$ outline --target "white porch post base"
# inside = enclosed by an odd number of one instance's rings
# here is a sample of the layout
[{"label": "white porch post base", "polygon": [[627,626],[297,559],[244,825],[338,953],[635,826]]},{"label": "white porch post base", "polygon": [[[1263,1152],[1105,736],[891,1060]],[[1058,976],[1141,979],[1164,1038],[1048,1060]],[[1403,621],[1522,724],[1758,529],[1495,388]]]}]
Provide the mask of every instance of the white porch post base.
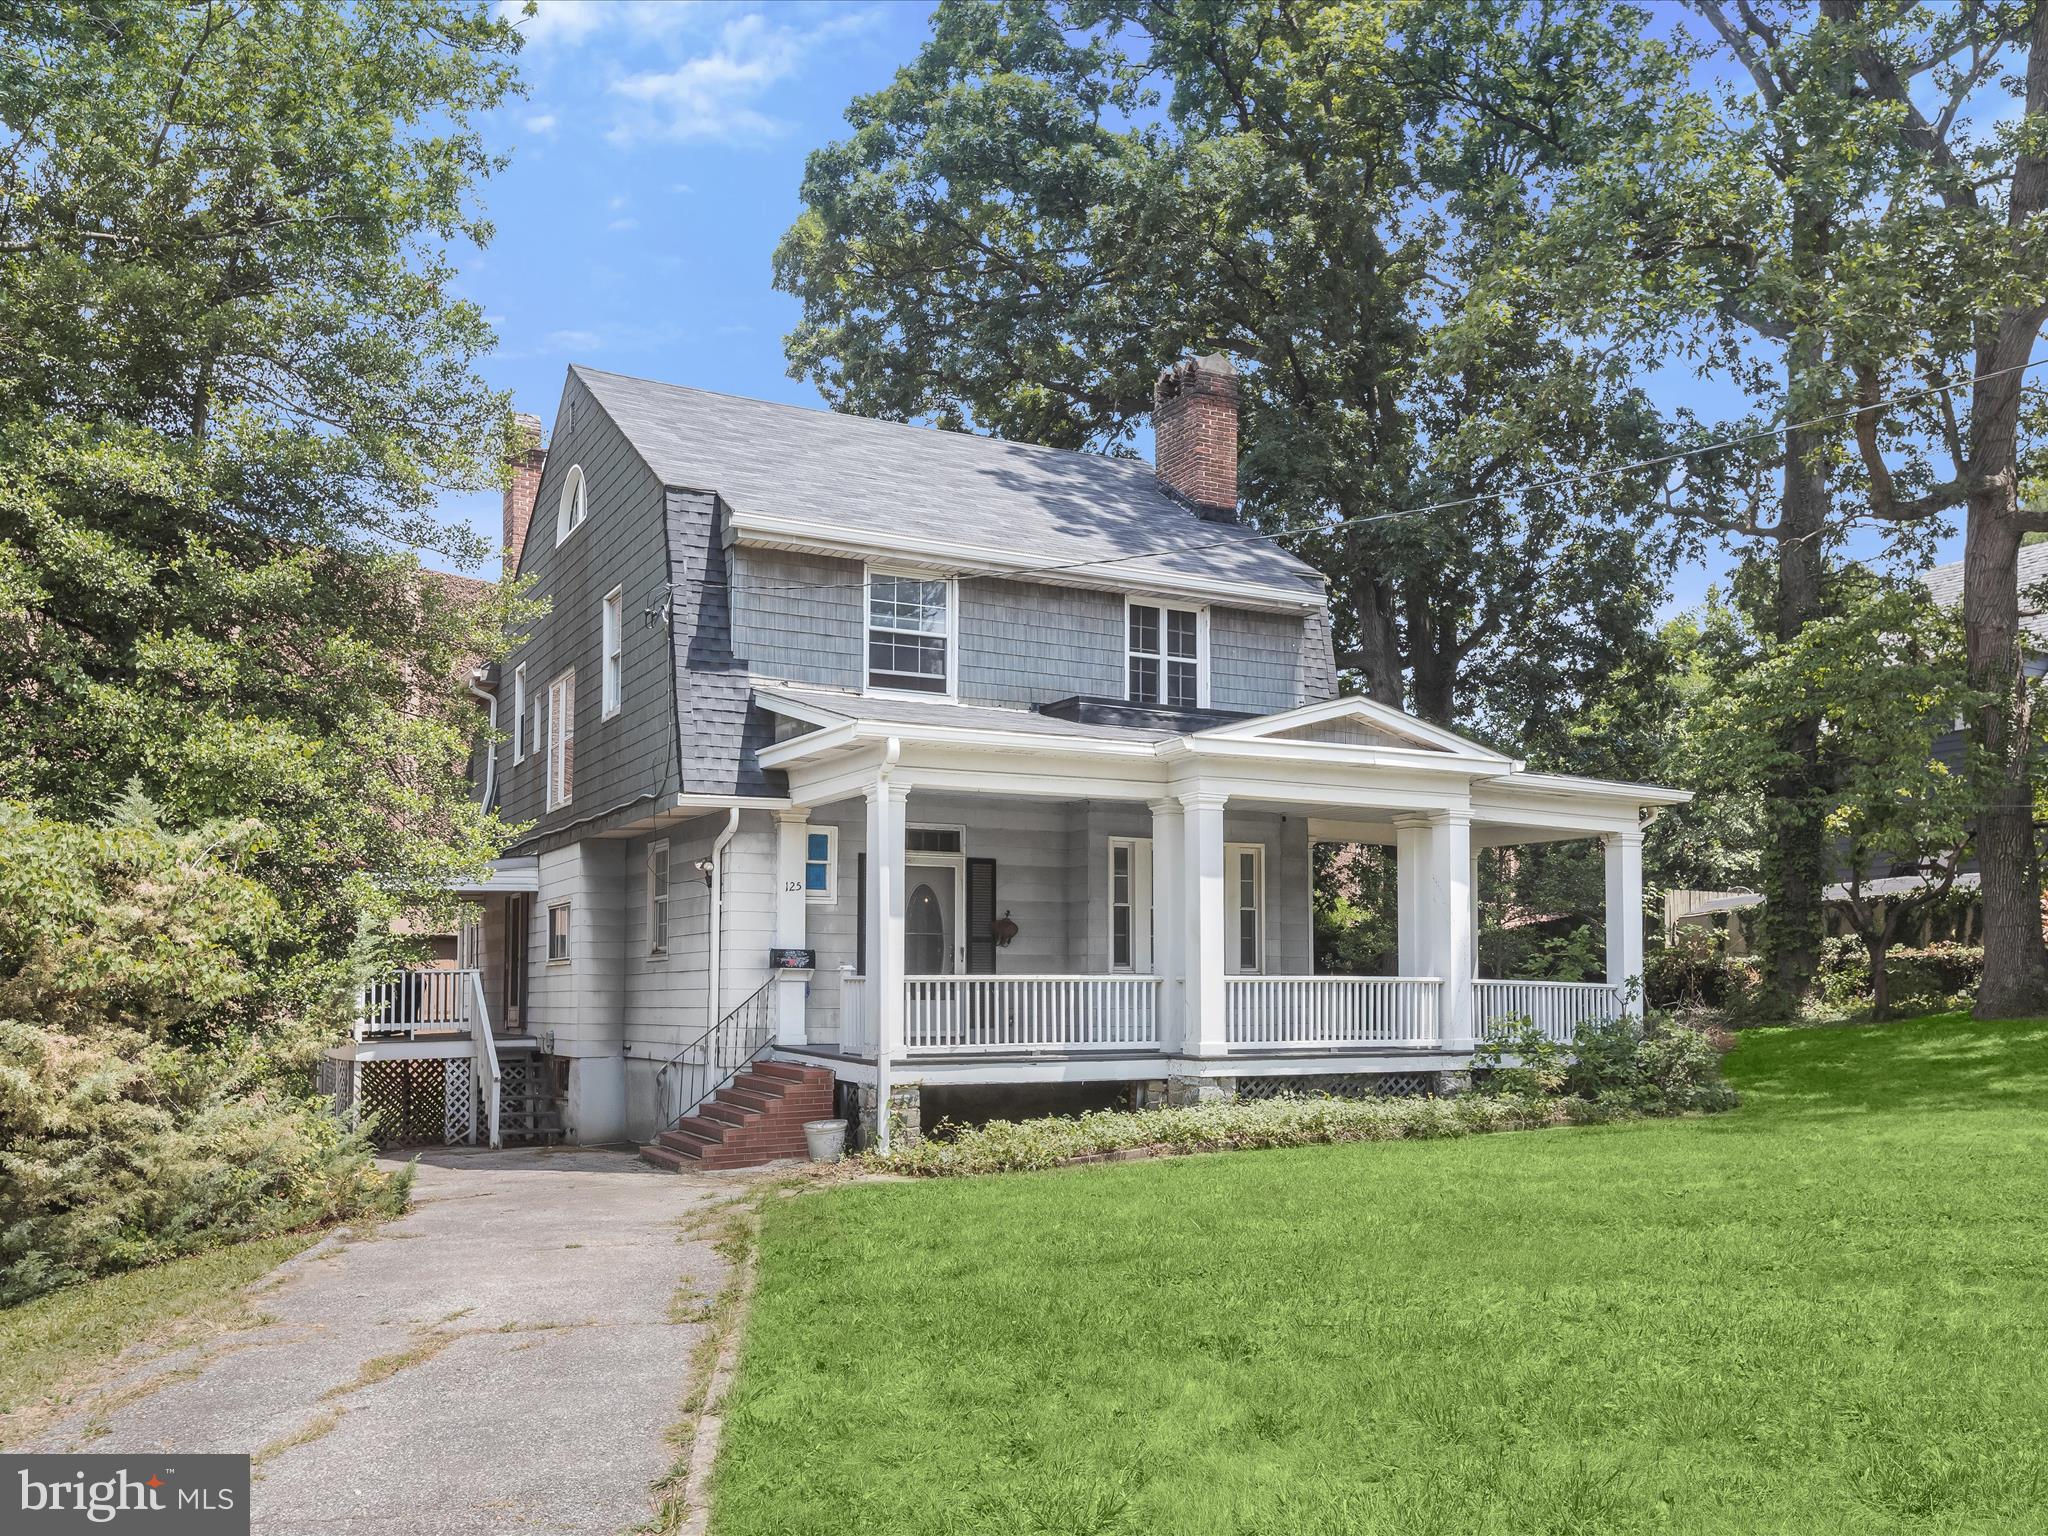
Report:
[{"label": "white porch post base", "polygon": [[[804,883],[809,811],[801,808],[776,812],[776,892],[774,906],[774,945],[778,948],[806,948],[807,896]],[[806,1002],[809,988],[806,976],[786,975],[777,978],[775,1043],[782,1047],[802,1046],[807,1040]]]},{"label": "white porch post base", "polygon": [[1225,963],[1226,946],[1224,810],[1227,796],[1207,790],[1182,794],[1184,843],[1185,941],[1184,1021],[1181,1050],[1192,1056],[1220,1056],[1227,1050]]},{"label": "white porch post base", "polygon": [[1628,1012],[1640,1014],[1643,1006],[1642,985],[1644,962],[1642,832],[1638,829],[1605,836],[1606,971],[1609,984],[1620,988],[1636,983],[1634,997],[1625,1005]]}]

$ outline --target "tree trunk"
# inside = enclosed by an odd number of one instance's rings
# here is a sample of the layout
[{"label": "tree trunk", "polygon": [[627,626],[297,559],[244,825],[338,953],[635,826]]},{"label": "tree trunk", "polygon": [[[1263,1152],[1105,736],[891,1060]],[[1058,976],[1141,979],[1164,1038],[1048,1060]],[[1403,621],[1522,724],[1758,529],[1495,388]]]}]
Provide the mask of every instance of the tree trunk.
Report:
[{"label": "tree trunk", "polygon": [[[1761,854],[1760,871],[1766,901],[1757,926],[1767,1010],[1792,1018],[1810,993],[1820,964],[1827,865],[1824,792],[1819,765],[1820,732],[1817,717],[1789,721],[1778,744],[1791,763],[1766,786],[1769,835]],[[1829,487],[1815,456],[1819,443],[1812,431],[1795,430],[1787,434],[1783,501],[1777,549],[1778,579],[1774,618],[1776,640],[1787,643],[1822,612],[1823,534],[1830,510]],[[1801,339],[1788,360],[1792,400],[1800,400],[1799,376],[1818,343]]]},{"label": "tree trunk", "polygon": [[1978,714],[1975,733],[1983,754],[1977,771],[1982,785],[1976,840],[1980,872],[1985,962],[1975,1010],[1977,1018],[2025,1017],[2048,1012],[2048,948],[2044,948],[2041,924],[2041,875],[2033,821],[2031,704],[2020,642],[2017,562],[2021,533],[2017,525],[2014,489],[2009,477],[1979,483],[1969,502],[1964,563],[1964,614],[1970,681],[1992,700]]},{"label": "tree trunk", "polygon": [[1352,582],[1352,610],[1356,618],[1356,649],[1348,658],[1362,676],[1369,699],[1398,709],[1403,707],[1403,675],[1394,607],[1396,598],[1390,584],[1371,575],[1361,575]]},{"label": "tree trunk", "polygon": [[1869,960],[1872,995],[1872,1021],[1883,1021],[1889,1017],[1890,1011],[1887,960],[1890,943],[1886,937],[1866,938],[1866,948]]}]

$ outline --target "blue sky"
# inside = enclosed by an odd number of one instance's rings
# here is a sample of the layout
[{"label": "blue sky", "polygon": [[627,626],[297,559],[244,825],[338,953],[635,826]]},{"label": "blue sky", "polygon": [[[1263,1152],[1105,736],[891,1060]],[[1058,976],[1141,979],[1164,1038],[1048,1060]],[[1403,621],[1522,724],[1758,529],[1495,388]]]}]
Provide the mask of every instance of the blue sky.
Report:
[{"label": "blue sky", "polygon": [[[501,341],[482,369],[493,385],[512,391],[518,407],[552,422],[565,368],[572,362],[767,399],[819,405],[815,389],[787,376],[780,340],[797,318],[796,303],[771,288],[771,253],[795,214],[806,153],[845,133],[844,108],[855,95],[884,85],[927,36],[929,6],[909,0],[786,0],[766,5],[730,0],[540,0],[520,62],[529,95],[501,111],[488,130],[511,164],[483,188],[483,204],[497,231],[487,250],[458,252],[459,292],[482,305]],[[447,499],[442,514],[495,536],[500,514],[495,493]],[[1716,558],[1681,573],[1670,608],[1694,604],[1725,561]],[[1668,375],[1655,393],[1712,410],[1711,385]],[[500,0],[516,17],[524,0]]]}]

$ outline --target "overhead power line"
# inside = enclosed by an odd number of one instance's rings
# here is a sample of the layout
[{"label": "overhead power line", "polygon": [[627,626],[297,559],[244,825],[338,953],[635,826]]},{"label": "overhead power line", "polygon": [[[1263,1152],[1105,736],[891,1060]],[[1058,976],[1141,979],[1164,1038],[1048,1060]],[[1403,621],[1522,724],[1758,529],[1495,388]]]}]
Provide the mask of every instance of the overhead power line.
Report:
[{"label": "overhead power line", "polygon": [[[1506,501],[1553,489],[1622,478],[1801,431],[1831,425],[1870,411],[1932,398],[2048,364],[2047,357],[1949,383],[1900,393],[1871,403],[1793,423],[1769,427],[1619,465],[1562,474],[1503,491],[1479,493],[1435,501],[1408,508],[1332,520],[1299,530],[1303,536],[1322,536],[1349,529]],[[1279,536],[1245,528],[1241,533],[1200,543],[1043,565],[990,571],[983,567],[930,567],[947,576],[982,574],[1025,580],[1126,563],[1265,544],[1286,553]],[[865,580],[832,582],[743,582],[747,592],[860,590]],[[689,579],[703,585],[704,576]]]}]

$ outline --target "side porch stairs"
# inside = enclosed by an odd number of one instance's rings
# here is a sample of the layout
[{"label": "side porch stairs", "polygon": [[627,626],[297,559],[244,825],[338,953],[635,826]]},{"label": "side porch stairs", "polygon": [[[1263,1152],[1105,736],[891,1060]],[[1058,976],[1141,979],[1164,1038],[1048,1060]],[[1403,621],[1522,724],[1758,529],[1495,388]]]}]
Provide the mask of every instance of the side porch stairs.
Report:
[{"label": "side porch stairs", "polygon": [[832,1116],[835,1082],[831,1070],[772,1060],[757,1060],[640,1152],[642,1160],[671,1171],[736,1169],[756,1166],[773,1160],[806,1156],[803,1122]]}]

